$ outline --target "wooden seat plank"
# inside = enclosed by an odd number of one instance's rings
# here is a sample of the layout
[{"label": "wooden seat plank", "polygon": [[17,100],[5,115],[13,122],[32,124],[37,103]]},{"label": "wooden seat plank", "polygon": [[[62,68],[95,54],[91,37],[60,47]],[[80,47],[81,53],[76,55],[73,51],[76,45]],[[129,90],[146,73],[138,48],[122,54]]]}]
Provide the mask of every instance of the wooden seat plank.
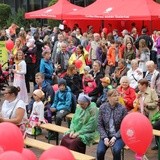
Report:
[{"label": "wooden seat plank", "polygon": [[[32,138],[26,137],[24,140],[24,144],[28,146],[29,146],[42,150],[47,150],[52,147],[54,146],[54,145],[43,142]],[[87,155],[77,152],[70,150],[73,155],[74,156],[76,160],[95,160],[95,157],[94,157]]]}]

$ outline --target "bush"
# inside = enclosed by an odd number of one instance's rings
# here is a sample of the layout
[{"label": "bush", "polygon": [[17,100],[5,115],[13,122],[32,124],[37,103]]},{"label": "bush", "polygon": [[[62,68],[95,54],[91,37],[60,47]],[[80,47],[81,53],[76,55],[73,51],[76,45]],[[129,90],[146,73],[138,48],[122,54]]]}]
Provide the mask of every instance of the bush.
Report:
[{"label": "bush", "polygon": [[24,16],[25,12],[25,11],[26,10],[22,9],[19,8],[17,13],[11,14],[8,19],[7,22],[7,26],[9,27],[13,22],[19,26],[20,27],[24,27],[25,29],[29,28],[29,24],[31,23],[37,25],[38,23],[38,21],[34,20],[26,20]]},{"label": "bush", "polygon": [[11,7],[9,5],[5,4],[0,4],[0,28],[1,28],[7,25],[6,24],[6,23],[11,13]]}]

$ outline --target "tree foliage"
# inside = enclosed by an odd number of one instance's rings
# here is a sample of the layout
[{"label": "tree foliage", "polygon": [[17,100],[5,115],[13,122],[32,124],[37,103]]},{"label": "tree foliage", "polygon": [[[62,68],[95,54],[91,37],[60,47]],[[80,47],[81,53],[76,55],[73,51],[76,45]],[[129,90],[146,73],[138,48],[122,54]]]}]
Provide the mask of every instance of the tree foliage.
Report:
[{"label": "tree foliage", "polygon": [[7,23],[6,23],[8,27],[14,22],[16,24],[20,27],[28,28],[30,23],[37,25],[38,23],[38,21],[34,20],[27,20],[24,18],[25,10],[20,8],[19,8],[17,12],[18,13],[10,14],[10,15],[8,19],[7,18]]},{"label": "tree foliage", "polygon": [[[48,20],[48,23],[51,27],[58,26],[60,22],[59,20]],[[56,3],[57,3],[58,0],[51,0],[49,4],[49,6],[54,5]]]},{"label": "tree foliage", "polygon": [[5,4],[0,4],[0,28],[6,26],[7,19],[8,19],[11,13],[11,7],[9,5]]}]

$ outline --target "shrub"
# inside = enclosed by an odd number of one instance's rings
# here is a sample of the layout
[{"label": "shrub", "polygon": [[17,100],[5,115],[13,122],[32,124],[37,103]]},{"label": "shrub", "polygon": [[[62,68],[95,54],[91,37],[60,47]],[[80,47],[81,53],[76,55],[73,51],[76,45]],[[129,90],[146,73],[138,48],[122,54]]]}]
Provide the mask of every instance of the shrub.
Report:
[{"label": "shrub", "polygon": [[5,4],[0,4],[0,28],[6,26],[6,23],[11,13],[11,7],[9,5]]}]

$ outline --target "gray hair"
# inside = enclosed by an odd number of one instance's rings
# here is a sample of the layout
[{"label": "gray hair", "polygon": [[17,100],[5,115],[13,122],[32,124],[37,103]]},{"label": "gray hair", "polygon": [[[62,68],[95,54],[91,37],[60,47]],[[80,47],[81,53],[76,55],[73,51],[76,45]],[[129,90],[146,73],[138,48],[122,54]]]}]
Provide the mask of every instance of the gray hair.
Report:
[{"label": "gray hair", "polygon": [[122,76],[120,80],[120,84],[124,82],[122,81],[128,81],[128,84],[130,84],[130,81],[128,77],[126,76]]},{"label": "gray hair", "polygon": [[154,66],[154,62],[152,61],[147,61],[146,64],[146,66],[151,66],[149,65]]}]

